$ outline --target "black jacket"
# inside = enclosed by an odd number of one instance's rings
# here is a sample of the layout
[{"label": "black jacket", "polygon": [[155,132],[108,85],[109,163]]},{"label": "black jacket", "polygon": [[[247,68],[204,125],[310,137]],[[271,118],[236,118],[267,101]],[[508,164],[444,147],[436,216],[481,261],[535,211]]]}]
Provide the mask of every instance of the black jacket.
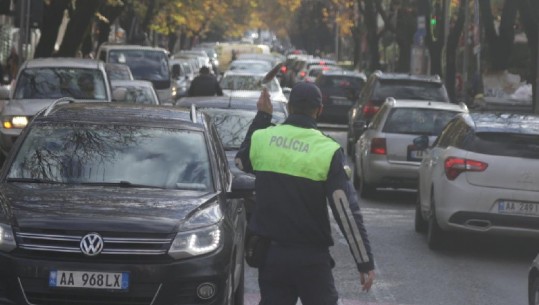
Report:
[{"label": "black jacket", "polygon": [[201,74],[194,78],[192,82],[188,91],[188,96],[216,96],[214,95],[222,96],[223,94],[222,90],[217,79],[213,75],[209,74]]},{"label": "black jacket", "polygon": [[[256,206],[249,223],[249,229],[256,234],[268,237],[277,243],[309,247],[326,248],[333,245],[328,211],[326,203],[327,198],[334,217],[349,245],[353,256],[361,272],[366,272],[374,269],[373,256],[361,213],[359,207],[356,193],[345,171],[345,156],[342,148],[335,152],[330,167],[327,180],[322,182],[278,173],[261,171],[255,172]],[[252,133],[256,130],[269,127],[271,123],[271,115],[263,112],[258,112],[251,125],[236,157],[236,164],[241,170],[252,173],[253,169],[249,156]],[[317,128],[316,123],[312,118],[302,115],[292,115],[283,123],[303,128]]]}]

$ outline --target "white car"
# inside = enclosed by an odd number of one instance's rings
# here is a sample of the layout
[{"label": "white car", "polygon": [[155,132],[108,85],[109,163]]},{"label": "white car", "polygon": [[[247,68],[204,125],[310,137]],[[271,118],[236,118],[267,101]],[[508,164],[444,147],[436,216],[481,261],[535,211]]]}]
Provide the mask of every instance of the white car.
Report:
[{"label": "white car", "polygon": [[419,172],[418,204],[416,208],[415,229],[419,232],[427,231],[427,242],[430,248],[434,250],[446,246],[448,232],[457,231],[499,235],[539,237],[539,116],[515,114],[483,113],[460,114],[448,124],[433,144],[429,146],[426,137],[418,138],[414,141],[419,148],[426,148]]},{"label": "white car", "polygon": [[[220,80],[220,85],[225,96],[243,97],[250,98],[258,98],[262,89],[262,81],[266,74],[265,72],[239,71],[227,71]],[[266,85],[272,101],[287,103],[287,99],[278,81],[274,78]]]},{"label": "white car", "polygon": [[148,81],[136,80],[117,80],[111,81],[111,85],[113,92],[113,102],[122,102],[140,104],[153,105],[157,105],[161,104],[158,97],[156,92],[153,87],[152,83]]},{"label": "white car", "polygon": [[356,143],[355,152],[355,161],[354,186],[359,189],[359,193],[362,198],[371,197],[378,187],[389,188],[416,188],[418,181],[418,170],[421,159],[422,151],[414,147],[413,140],[419,136],[424,135],[433,141],[445,125],[457,114],[468,111],[467,107],[463,104],[458,105],[444,102],[409,100],[396,100],[392,98],[388,98],[367,128]]}]

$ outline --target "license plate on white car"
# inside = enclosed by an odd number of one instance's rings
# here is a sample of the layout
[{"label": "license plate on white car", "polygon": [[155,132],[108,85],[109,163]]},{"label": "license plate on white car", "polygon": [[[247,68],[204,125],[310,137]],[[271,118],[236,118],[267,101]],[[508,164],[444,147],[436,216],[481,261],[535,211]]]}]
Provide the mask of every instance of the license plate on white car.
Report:
[{"label": "license plate on white car", "polygon": [[49,286],[52,287],[86,288],[97,289],[103,289],[126,290],[129,288],[129,272],[101,272],[79,271],[54,270],[50,272],[49,279]]},{"label": "license plate on white car", "polygon": [[497,205],[498,213],[505,214],[527,215],[530,216],[539,216],[539,205],[535,203],[524,202],[516,201],[504,200],[500,200]]},{"label": "license plate on white car", "polygon": [[412,144],[407,146],[407,160],[410,161],[420,161],[423,159],[423,155],[424,151],[422,150],[418,150],[416,146]]}]

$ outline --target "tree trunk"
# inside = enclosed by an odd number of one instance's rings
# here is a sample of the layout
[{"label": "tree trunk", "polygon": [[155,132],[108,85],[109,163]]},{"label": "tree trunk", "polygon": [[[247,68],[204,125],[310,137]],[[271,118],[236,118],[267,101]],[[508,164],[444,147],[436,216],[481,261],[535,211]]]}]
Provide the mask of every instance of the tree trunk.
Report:
[{"label": "tree trunk", "polygon": [[445,83],[448,94],[450,99],[453,103],[457,103],[456,96],[455,88],[456,80],[456,52],[460,38],[464,25],[465,13],[466,5],[467,1],[463,0],[459,0],[459,5],[458,18],[452,29],[450,29],[447,41],[446,54],[446,68]]},{"label": "tree trunk", "polygon": [[45,2],[45,5],[42,25],[40,29],[41,35],[39,42],[36,47],[34,55],[35,58],[49,57],[53,55],[55,45],[58,35],[60,26],[64,17],[64,13],[68,6],[70,0],[53,0],[49,3]]},{"label": "tree trunk", "polygon": [[125,7],[124,5],[117,5],[113,6],[106,3],[99,11],[100,14],[106,18],[109,22],[99,21],[98,24],[99,33],[98,37],[97,46],[98,47],[103,43],[108,41],[109,35],[111,31],[111,27],[119,16],[120,16],[123,11]]},{"label": "tree trunk", "polygon": [[360,27],[355,25],[352,29],[353,49],[353,65],[355,69],[361,71],[361,59],[360,61],[361,53],[360,55],[361,49],[361,34]]},{"label": "tree trunk", "polygon": [[378,70],[381,68],[379,58],[380,58],[379,49],[379,39],[377,23],[377,16],[378,14],[373,0],[365,0],[365,12],[364,16],[367,30],[367,37],[369,52],[369,70],[372,71]]},{"label": "tree trunk", "polygon": [[[429,0],[419,0],[419,5],[418,10],[425,11],[426,21],[426,26],[427,34],[425,42],[429,50],[431,66],[431,71],[429,72],[433,75],[442,75],[442,51],[444,43],[444,29],[445,31],[443,8],[441,7],[437,7],[431,8]],[[439,16],[436,24],[433,29],[430,20],[434,16]],[[436,32],[436,40],[432,34],[433,32]]]},{"label": "tree trunk", "polygon": [[396,71],[406,73],[410,72],[411,54],[411,49],[413,41],[414,34],[417,28],[417,15],[416,11],[413,11],[408,8],[404,8],[399,10],[396,28],[395,30],[396,38],[399,48],[399,59],[397,65]]},{"label": "tree trunk", "polygon": [[80,49],[82,43],[86,36],[90,34],[92,20],[103,0],[98,1],[92,0],[76,0],[76,7],[71,17],[66,29],[63,40],[58,53],[58,57],[75,57]]},{"label": "tree trunk", "polygon": [[147,10],[145,16],[141,25],[141,30],[148,34],[149,30],[149,26],[154,16],[155,12],[156,0],[149,0],[149,4],[147,6]]},{"label": "tree trunk", "polygon": [[175,51],[176,42],[178,41],[178,33],[175,31],[171,31],[171,32],[168,36],[168,50],[173,54]]},{"label": "tree trunk", "polygon": [[503,71],[508,69],[509,65],[509,61],[515,36],[514,25],[516,18],[518,5],[521,0],[506,0],[504,4],[499,30],[499,34],[497,34],[495,29],[494,20],[491,9],[490,0],[479,0],[479,3],[482,21],[485,32],[485,36],[488,47],[488,51],[490,66],[493,71]]}]

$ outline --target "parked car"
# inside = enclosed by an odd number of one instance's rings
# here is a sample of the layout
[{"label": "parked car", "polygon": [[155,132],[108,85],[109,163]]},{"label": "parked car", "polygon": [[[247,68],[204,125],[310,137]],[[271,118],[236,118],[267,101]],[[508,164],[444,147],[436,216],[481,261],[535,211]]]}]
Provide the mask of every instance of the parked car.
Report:
[{"label": "parked car", "polygon": [[321,115],[318,121],[343,124],[347,123],[348,112],[357,99],[361,90],[366,82],[366,77],[364,73],[351,71],[333,69],[329,66],[325,66],[327,70],[322,71],[315,81],[315,83],[320,89],[322,94],[324,107]]},{"label": "parked car", "polygon": [[44,59],[32,59],[25,62],[20,69],[15,84],[15,88],[12,88],[8,103],[3,107],[1,114],[2,125],[0,129],[0,159],[5,158],[22,130],[37,112],[48,106],[55,100],[62,97],[72,97],[80,101],[89,102],[111,102],[111,91],[110,86],[103,62],[90,59],[64,58],[46,58]]},{"label": "parked car", "polygon": [[337,63],[335,61],[326,59],[309,57],[307,58],[299,58],[295,63],[294,67],[295,75],[293,75],[291,79],[292,83],[291,84],[292,86],[299,82],[304,81],[310,67],[316,65],[328,66],[332,66],[337,67]]},{"label": "parked car", "polygon": [[[220,80],[220,85],[225,96],[258,98],[262,89],[262,81],[266,74],[266,72],[243,71],[227,71]],[[287,103],[287,99],[277,80],[274,79],[266,85],[271,96],[271,100],[283,103]]]},{"label": "parked car", "polygon": [[110,81],[115,80],[134,80],[134,78],[128,65],[122,64],[110,63],[106,63],[105,66],[105,70],[107,74]]},{"label": "parked car", "polygon": [[533,262],[530,268],[528,275],[528,304],[531,305],[539,305],[539,255],[538,255]]},{"label": "parked car", "polygon": [[463,104],[458,105],[449,103],[426,101],[398,100],[389,97],[356,144],[355,156],[354,186],[359,189],[359,193],[362,198],[368,198],[372,196],[378,187],[393,188],[417,188],[419,166],[422,159],[422,151],[414,146],[413,140],[421,134],[432,141],[439,135],[443,127],[457,114],[468,111],[467,107]]},{"label": "parked car", "polygon": [[156,47],[135,45],[109,44],[105,43],[100,46],[97,52],[97,58],[108,63],[118,63],[128,65],[133,75],[135,80],[144,80],[152,82],[153,86],[159,97],[159,100],[165,103],[172,103],[172,96],[174,85],[172,81],[169,64],[169,52],[165,49]]},{"label": "parked car", "polygon": [[446,89],[443,82],[439,76],[416,75],[396,73],[384,73],[380,71],[375,71],[368,77],[367,82],[362,90],[356,103],[350,109],[348,113],[347,150],[349,155],[353,155],[354,144],[367,126],[380,107],[388,97],[392,97],[398,100],[422,100],[444,102],[450,102]]},{"label": "parked car", "polygon": [[[254,175],[246,173],[238,169],[235,164],[235,157],[257,112],[257,98],[234,98],[218,96],[212,97],[190,97],[182,98],[176,105],[182,107],[190,107],[193,105],[200,111],[211,117],[215,125],[224,147],[231,171],[236,179],[243,181],[248,189],[254,189]],[[278,124],[283,123],[288,115],[286,107],[283,103],[273,102],[273,107],[272,124]],[[253,197],[245,200],[248,220],[254,208],[254,194]]]},{"label": "parked car", "polygon": [[421,136],[413,142],[418,150],[425,149],[419,172],[418,202],[416,212],[415,227],[417,231],[427,231],[427,242],[431,250],[446,246],[447,235],[456,231],[482,234],[539,237],[539,229],[536,224],[539,213],[539,177],[536,173],[539,169],[538,145],[539,141],[539,117],[530,115],[495,113],[471,113],[459,115],[449,122],[435,142],[430,146],[427,137]]},{"label": "parked car", "polygon": [[159,105],[160,102],[151,82],[147,81],[135,80],[117,80],[111,81],[111,85],[113,92],[113,102],[123,102],[139,104],[155,105]]},{"label": "parked car", "polygon": [[78,103],[64,104],[60,101],[37,115],[24,131],[0,173],[0,269],[0,298],[18,304],[243,304],[245,211],[241,198],[245,190],[238,193],[230,172],[224,150],[210,118],[197,111],[181,108],[136,105],[124,103]]},{"label": "parked car", "polygon": [[186,59],[174,59],[170,61],[171,67],[171,76],[174,83],[173,92],[173,100],[175,101],[180,98],[184,97],[188,95],[188,90],[192,81],[195,77],[199,71],[195,71],[195,67],[194,63],[190,60]]}]

